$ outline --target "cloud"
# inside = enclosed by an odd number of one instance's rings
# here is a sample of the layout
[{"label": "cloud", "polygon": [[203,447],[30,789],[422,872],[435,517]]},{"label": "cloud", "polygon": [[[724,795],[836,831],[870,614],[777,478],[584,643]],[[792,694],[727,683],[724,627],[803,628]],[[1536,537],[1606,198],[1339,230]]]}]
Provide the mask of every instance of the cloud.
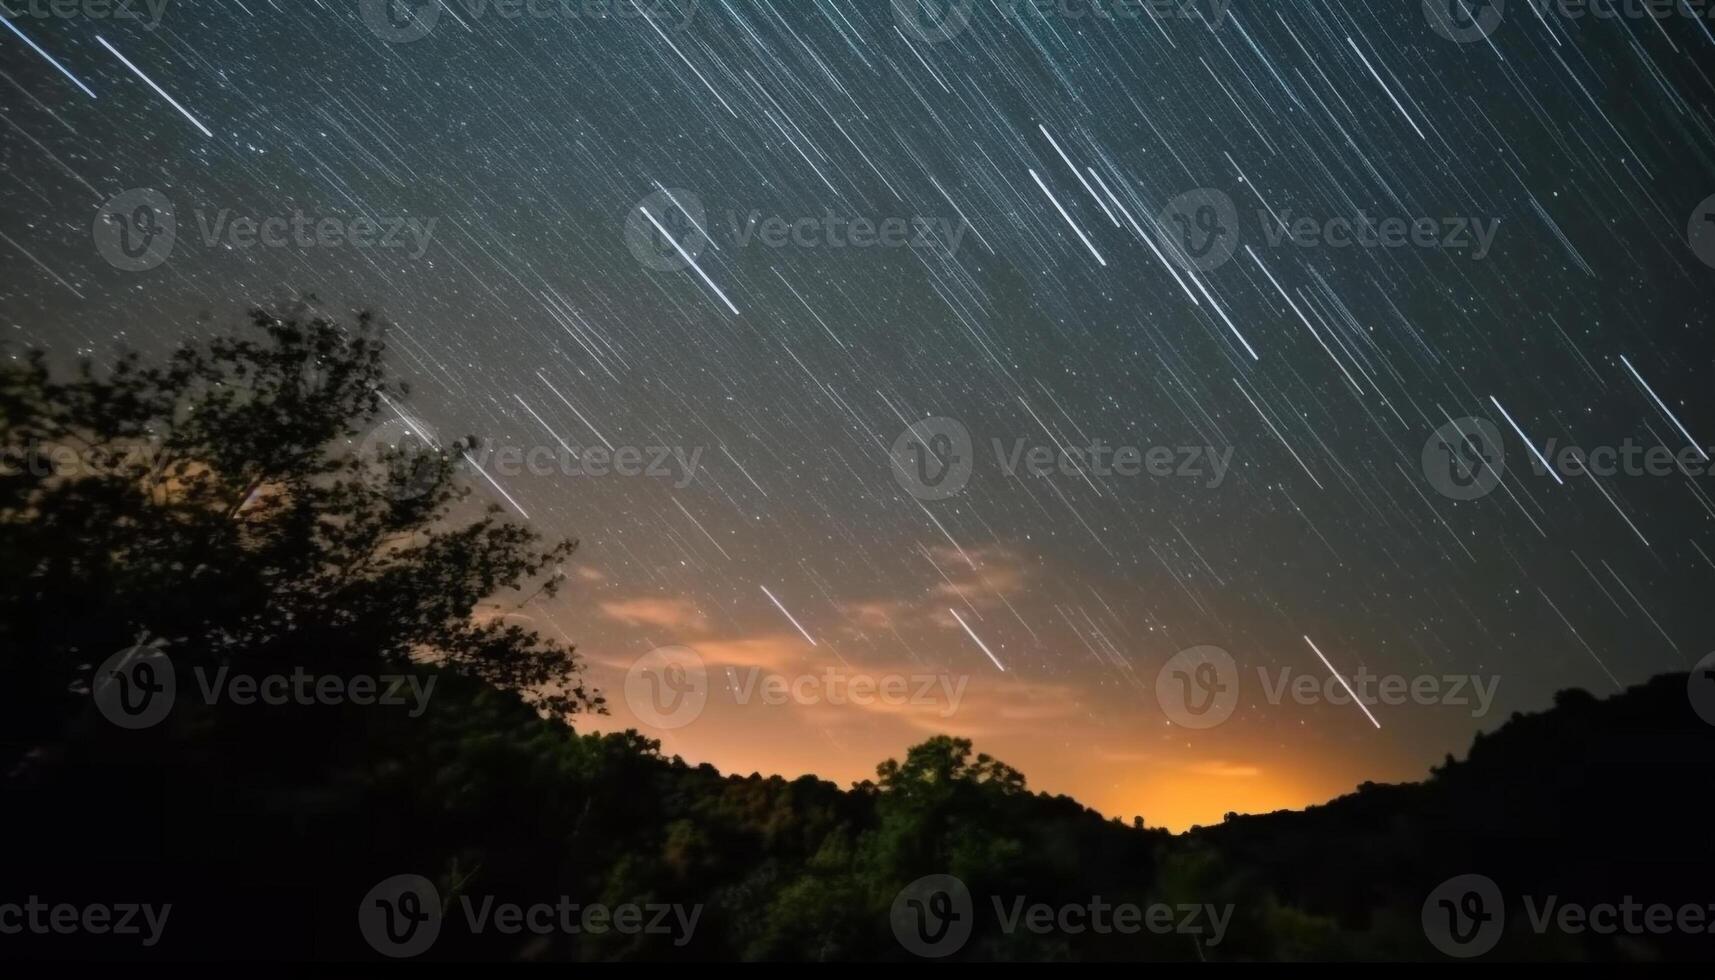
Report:
[{"label": "cloud", "polygon": [[608,618],[632,626],[651,626],[663,629],[702,632],[708,628],[706,619],[690,600],[641,597],[630,599],[604,602],[600,604],[601,613]]},{"label": "cloud", "polygon": [[1262,775],[1262,770],[1256,766],[1216,760],[1210,760],[1189,765],[1185,768],[1194,774],[1224,778],[1255,778]]},{"label": "cloud", "polygon": [[839,604],[839,609],[861,629],[885,630],[895,628],[901,617],[908,609],[908,604],[899,600],[869,600]]},{"label": "cloud", "polygon": [[932,586],[929,595],[936,600],[955,599],[983,608],[996,606],[1000,598],[1020,593],[1026,585],[1027,570],[1021,559],[1009,549],[997,546],[960,551],[949,546],[938,546],[929,550],[932,558],[945,577]]}]

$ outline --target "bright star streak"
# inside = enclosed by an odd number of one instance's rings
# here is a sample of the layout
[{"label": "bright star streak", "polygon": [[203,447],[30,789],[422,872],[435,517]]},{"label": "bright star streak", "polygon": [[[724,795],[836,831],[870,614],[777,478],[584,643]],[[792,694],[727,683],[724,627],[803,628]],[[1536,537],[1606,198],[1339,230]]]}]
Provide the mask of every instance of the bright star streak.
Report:
[{"label": "bright star streak", "polygon": [[92,90],[18,28],[9,17],[0,17],[0,21],[9,29],[83,91],[92,98],[97,98]]},{"label": "bright star streak", "polygon": [[1382,727],[1374,716],[1345,680],[1322,653],[1313,641],[1306,634],[1303,638],[1335,678],[1352,698],[1354,703],[1358,706],[1378,730]]},{"label": "bright star streak", "polygon": [[1651,387],[1641,376],[1626,357],[1622,354],[1621,359],[1623,364],[1654,401],[1661,410],[1675,425],[1690,444],[1708,462],[1710,458],[1708,455]]},{"label": "bright star streak", "polygon": [[1000,671],[1005,672],[1006,668],[991,651],[984,642],[960,616],[954,609],[949,608],[948,611],[976,644],[995,665]]},{"label": "bright star streak", "polygon": [[97,35],[96,40],[194,125],[207,137],[213,138],[212,132],[192,115],[178,102],[103,38]]},{"label": "bright star streak", "polygon": [[812,646],[817,646],[816,641],[774,595],[764,586],[759,586],[768,598],[804,637]]}]

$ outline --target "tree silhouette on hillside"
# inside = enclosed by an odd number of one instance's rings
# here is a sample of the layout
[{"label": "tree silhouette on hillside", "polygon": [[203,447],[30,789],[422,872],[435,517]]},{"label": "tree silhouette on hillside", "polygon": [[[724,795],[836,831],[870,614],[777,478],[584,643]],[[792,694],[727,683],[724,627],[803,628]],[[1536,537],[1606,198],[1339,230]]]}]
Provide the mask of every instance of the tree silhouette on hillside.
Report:
[{"label": "tree silhouette on hillside", "polygon": [[574,542],[543,543],[533,531],[502,519],[497,506],[474,507],[455,471],[472,438],[436,447],[393,408],[406,392],[386,377],[384,327],[368,313],[345,325],[300,305],[251,311],[246,330],[180,345],[162,365],[128,354],[104,371],[87,358],[64,380],[56,380],[39,350],[0,366],[0,649],[8,682],[0,686],[0,732],[7,761],[87,710],[92,666],[148,636],[170,643],[174,663],[264,672],[302,666],[353,672],[421,662],[528,695],[535,707],[562,714],[601,709],[602,698],[582,684],[574,651],[515,625],[473,619],[479,601],[506,590],[553,595]]},{"label": "tree silhouette on hillside", "polygon": [[[153,952],[108,937],[0,934],[0,957],[380,958],[353,915],[377,884],[408,873],[431,883],[448,918],[426,959],[911,960],[894,913],[924,881],[958,879],[971,904],[956,911],[971,928],[947,958],[971,960],[1440,959],[1424,925],[1426,895],[1458,875],[1492,877],[1507,904],[1491,959],[1715,959],[1715,936],[1685,930],[1643,936],[1532,930],[1525,900],[1710,904],[1715,842],[1707,832],[1715,729],[1692,711],[1685,674],[1662,676],[1607,699],[1563,691],[1550,711],[1514,717],[1416,784],[1374,785],[1305,811],[1238,817],[1181,835],[1106,818],[1069,798],[1030,791],[1023,774],[953,735],[934,735],[847,790],[813,777],[733,776],[662,755],[659,743],[633,731],[590,734],[572,727],[604,709],[573,650],[479,611],[495,595],[554,595],[573,542],[546,542],[470,496],[458,466],[474,439],[441,444],[402,411],[406,393],[387,377],[383,326],[367,315],[345,324],[297,307],[255,310],[239,332],[183,344],[159,365],[128,355],[104,370],[84,361],[60,379],[41,352],[0,363],[0,815],[0,899],[172,901],[172,925]],[[419,713],[354,703],[263,705],[181,698],[164,722],[135,730],[107,723],[93,702],[99,663],[146,637],[167,641],[174,664],[214,672],[424,675],[437,682],[432,707]],[[524,933],[463,928],[457,912],[466,902],[553,903],[649,903],[698,912],[692,934]],[[1022,910],[1095,904],[1225,910],[1221,932],[1021,928]]]}]

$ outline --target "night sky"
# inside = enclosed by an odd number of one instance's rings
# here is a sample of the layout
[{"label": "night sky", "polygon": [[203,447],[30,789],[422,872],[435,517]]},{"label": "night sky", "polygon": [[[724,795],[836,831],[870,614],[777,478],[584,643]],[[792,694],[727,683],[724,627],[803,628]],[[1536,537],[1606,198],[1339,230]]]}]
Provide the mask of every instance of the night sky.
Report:
[{"label": "night sky", "polygon": [[[615,710],[595,728],[639,727],[691,762],[849,781],[936,731],[969,736],[1045,789],[1168,827],[1326,800],[1363,782],[1413,779],[1515,711],[1541,709],[1566,686],[1604,692],[1694,664],[1713,649],[1706,608],[1715,571],[1715,481],[1701,452],[1714,445],[1715,35],[1704,4],[1675,0],[1666,16],[1576,17],[1520,0],[1438,17],[1465,0],[1199,0],[1193,3],[890,3],[885,0],[678,0],[596,17],[597,5],[456,0],[414,22],[357,0],[137,0],[116,17],[106,3],[5,0],[16,13],[0,36],[0,322],[10,346],[107,357],[126,347],[153,354],[232,322],[249,304],[314,295],[333,314],[372,307],[392,322],[393,365],[413,390],[395,410],[425,431],[553,452],[635,449],[650,474],[529,472],[487,455],[465,475],[476,495],[582,547],[560,599],[488,610],[575,640]],[[933,677],[961,686],[959,704],[772,704],[733,694],[753,666],[789,677]],[[1351,678],[1359,672],[1496,683],[1494,705],[1273,700],[1259,677]],[[712,687],[692,724],[649,726],[625,698],[627,669],[664,645],[695,649]],[[1232,717],[1207,729],[1174,723],[1171,691],[1211,659],[1209,644],[1231,654]],[[1692,466],[1595,474],[1532,465],[1568,446],[1656,449]],[[1172,463],[1132,472],[1085,458],[1041,474],[1003,461],[1100,444]],[[1448,423],[1505,452],[1504,472],[1447,452]],[[292,226],[304,236],[252,243],[249,222]],[[1354,243],[1339,229],[1363,215],[1379,233]]]}]

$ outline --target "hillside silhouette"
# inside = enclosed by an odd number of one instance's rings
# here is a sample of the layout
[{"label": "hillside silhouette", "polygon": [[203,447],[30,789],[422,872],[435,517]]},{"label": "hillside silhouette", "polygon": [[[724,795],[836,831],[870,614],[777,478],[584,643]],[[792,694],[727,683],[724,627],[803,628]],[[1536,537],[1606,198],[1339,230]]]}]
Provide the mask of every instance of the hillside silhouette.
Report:
[{"label": "hillside silhouette", "polygon": [[[1106,960],[1445,959],[1425,929],[1426,900],[1449,878],[1481,874],[1503,894],[1505,926],[1487,958],[1561,960],[1710,959],[1715,937],[1683,931],[1625,935],[1534,929],[1525,901],[1710,905],[1715,899],[1708,767],[1715,731],[1691,710],[1685,674],[1660,676],[1605,700],[1568,689],[1544,712],[1516,715],[1416,784],[1374,785],[1305,811],[1236,817],[1182,834],[1108,819],[1069,798],[1030,792],[1025,776],[961,739],[937,736],[878,766],[876,778],[844,789],[813,777],[735,776],[666,756],[640,733],[580,734],[580,717],[603,710],[573,649],[478,615],[486,600],[553,593],[573,542],[545,542],[468,498],[454,475],[466,442],[371,443],[376,426],[396,424],[381,327],[366,316],[347,326],[300,308],[255,311],[243,332],[187,344],[159,366],[129,356],[105,372],[85,364],[60,381],[39,353],[0,368],[6,466],[0,472],[0,656],[0,812],[7,814],[1,897],[173,903],[170,924],[153,947],[50,935],[0,936],[0,957],[380,959],[358,916],[377,884],[404,874],[426,878],[448,913],[424,959],[913,959],[895,929],[910,886],[926,876],[953,876],[971,895],[970,932],[948,959]],[[422,712],[340,703],[258,705],[196,696],[198,683],[220,673],[406,677],[433,700]],[[470,932],[455,909],[558,898],[695,910],[695,929],[675,931]],[[1227,908],[1218,942],[1208,932],[1003,929],[994,903],[1088,904],[1093,896],[1110,905]],[[113,706],[147,712],[146,687],[179,692],[162,717],[129,729],[113,722]]]}]

